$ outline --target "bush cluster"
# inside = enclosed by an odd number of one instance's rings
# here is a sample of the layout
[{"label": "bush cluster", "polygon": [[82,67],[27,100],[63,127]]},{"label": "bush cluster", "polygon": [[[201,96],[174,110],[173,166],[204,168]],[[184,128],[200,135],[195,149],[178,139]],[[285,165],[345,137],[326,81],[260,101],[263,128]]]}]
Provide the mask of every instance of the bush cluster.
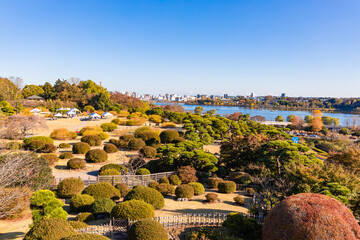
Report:
[{"label": "bush cluster", "polygon": [[161,184],[162,183],[170,184],[170,183],[169,179],[165,176],[163,177],[157,181]]},{"label": "bush cluster", "polygon": [[73,145],[73,149],[72,150],[74,154],[86,154],[90,149],[90,145],[84,142],[78,142]]},{"label": "bush cluster", "polygon": [[89,144],[89,146],[100,146],[102,142],[101,138],[97,135],[86,135],[81,138],[81,142],[83,142]]},{"label": "bush cluster", "polygon": [[179,137],[179,133],[177,131],[173,130],[165,130],[160,133],[160,138],[162,143],[171,143],[174,139]]},{"label": "bush cluster", "polygon": [[76,221],[85,222],[89,222],[95,220],[95,216],[92,213],[88,212],[82,212],[78,214],[75,218]]},{"label": "bush cluster", "polygon": [[142,139],[146,144],[147,146],[151,146],[156,148],[156,147],[160,146],[160,144],[161,140],[158,132],[151,131],[147,131],[145,132],[141,132],[137,137]]},{"label": "bush cluster", "polygon": [[77,138],[77,134],[74,132],[69,131],[68,129],[62,128],[60,129],[56,129],[50,134],[50,138],[58,140],[68,140],[75,139]]},{"label": "bush cluster", "polygon": [[171,185],[167,183],[160,183],[160,184],[156,186],[156,190],[157,190],[163,195],[167,195],[174,194],[175,190],[175,188]]},{"label": "bush cluster", "polygon": [[223,179],[219,178],[212,178],[208,179],[208,185],[211,186],[209,187],[213,189],[218,188],[218,184],[221,182],[223,182]]},{"label": "bush cluster", "polygon": [[139,150],[145,146],[145,142],[141,139],[136,138],[134,139],[129,141],[128,144],[128,149],[133,150]]},{"label": "bush cluster", "polygon": [[124,166],[120,164],[116,164],[110,163],[111,164],[107,164],[103,166],[99,169],[98,175],[102,175],[101,172],[106,170],[109,169],[113,169],[119,172],[120,173],[124,172],[128,172],[128,169]]},{"label": "bush cluster", "polygon": [[187,198],[189,200],[193,198],[194,196],[194,188],[187,184],[183,184],[178,186],[175,191],[175,194],[177,198]]},{"label": "bush cluster", "polygon": [[92,149],[94,150],[90,150],[86,153],[85,158],[88,161],[96,163],[99,163],[107,161],[108,157],[107,153],[103,150],[99,149]]},{"label": "bush cluster", "polygon": [[195,182],[199,179],[196,176],[196,172],[195,168],[194,168],[190,166],[182,166],[177,170],[177,174],[179,177],[182,183],[186,183]]},{"label": "bush cluster", "polygon": [[118,125],[123,121],[121,119],[117,118],[115,119],[114,119],[110,122],[117,124]]},{"label": "bush cluster", "polygon": [[57,193],[59,197],[64,198],[68,198],[73,196],[81,192],[81,191],[84,187],[84,185],[83,181],[79,178],[66,178],[59,183],[57,187]]},{"label": "bush cluster", "polygon": [[56,240],[60,240],[66,237],[68,237],[76,233],[72,226],[66,220],[62,219],[55,218],[51,218],[49,219],[45,219],[40,221],[34,225],[26,235],[24,239],[25,240],[49,240],[47,239]]},{"label": "bush cluster", "polygon": [[168,240],[168,234],[166,230],[164,228],[158,221],[150,219],[145,219],[147,220],[140,220],[133,224],[129,230],[128,237],[129,240]]},{"label": "bush cluster", "polygon": [[60,159],[69,159],[73,157],[72,153],[70,152],[63,152],[65,153],[61,153],[59,156]]},{"label": "bush cluster", "polygon": [[70,203],[70,207],[71,211],[76,212],[84,212],[89,211],[90,207],[90,206],[95,200],[93,197],[87,194],[80,194],[72,196]]},{"label": "bush cluster", "polygon": [[54,144],[50,143],[46,143],[43,148],[39,149],[43,152],[46,153],[52,153],[56,151],[57,149],[57,148]]},{"label": "bush cluster", "polygon": [[149,187],[155,189],[156,189],[156,187],[160,184],[158,182],[154,181],[153,181],[149,183],[148,186]]},{"label": "bush cluster", "polygon": [[102,126],[100,127],[104,130],[102,131],[109,132],[110,132],[116,129],[117,129],[117,124],[113,123],[104,123],[100,125]]},{"label": "bush cluster", "polygon": [[112,175],[118,175],[122,174],[118,171],[114,169],[107,169],[100,172],[99,170],[98,174],[99,176]]},{"label": "bush cluster", "polygon": [[218,194],[213,193],[209,193],[205,195],[206,199],[206,201],[212,203],[218,201],[219,197],[218,199]]},{"label": "bush cluster", "polygon": [[107,153],[114,153],[118,151],[117,147],[113,144],[109,143],[110,144],[106,144],[103,149],[105,149],[103,150]]},{"label": "bush cluster", "polygon": [[68,221],[71,226],[76,230],[87,228],[88,226],[85,222],[77,221]]},{"label": "bush cluster", "polygon": [[239,195],[235,197],[234,196],[234,200],[237,205],[242,205],[240,206],[244,205],[244,203],[245,201],[243,196]]},{"label": "bush cluster", "polygon": [[28,142],[30,143],[25,146],[30,150],[35,151],[43,149],[45,146],[45,142],[41,140],[34,140],[30,142]]},{"label": "bush cluster", "polygon": [[121,196],[119,190],[117,189],[109,183],[107,182],[99,182],[101,183],[96,183],[89,186],[84,189],[82,193],[84,194],[88,194],[94,197],[95,199],[108,198],[115,200],[119,199]]},{"label": "bush cluster", "polygon": [[146,158],[154,158],[156,156],[157,152],[157,150],[153,147],[149,146],[145,146],[141,148],[140,151],[139,151],[142,156]]},{"label": "bush cluster", "polygon": [[252,188],[246,188],[246,190],[245,190],[247,195],[251,197],[255,194],[255,190]]},{"label": "bush cluster", "polygon": [[80,131],[80,135],[84,136],[91,135],[97,135],[103,132],[102,128],[98,126],[89,126],[82,128]]},{"label": "bush cluster", "polygon": [[62,149],[66,148],[70,148],[72,146],[70,144],[66,143],[60,143],[59,146],[59,148],[63,148]]},{"label": "bush cluster", "polygon": [[43,159],[50,165],[51,165],[58,161],[59,161],[59,159],[57,155],[52,153],[47,153],[49,154],[44,154],[39,157]]},{"label": "bush cluster", "polygon": [[[257,223],[255,219],[251,218],[246,218],[240,213],[230,213],[227,217],[225,221],[223,222],[223,226],[225,227],[236,236],[250,240],[254,240],[261,239],[261,231],[262,229],[261,225]],[[295,238],[293,239],[297,239],[299,238]]]},{"label": "bush cluster", "polygon": [[106,132],[102,132],[96,135],[99,136],[101,140],[105,140],[109,138],[109,136]]},{"label": "bush cluster", "polygon": [[140,200],[141,200],[150,204],[156,209],[160,209],[164,207],[165,203],[164,198],[161,193],[154,189],[149,187],[139,186],[137,186],[137,187],[129,191],[125,197],[124,196],[124,201],[133,200],[133,199]]},{"label": "bush cluster", "polygon": [[116,188],[120,191],[121,195],[122,196],[126,196],[126,195],[130,190],[126,184],[124,183],[118,183],[120,184],[116,184],[115,187]]},{"label": "bush cluster", "polygon": [[116,218],[119,219],[126,219],[137,220],[141,219],[152,218],[155,216],[154,209],[152,205],[141,200],[137,200],[133,199],[133,200],[126,201],[118,203],[112,210],[111,215],[111,216]]},{"label": "bush cluster", "polygon": [[203,185],[200,183],[196,182],[192,182],[188,184],[194,189],[194,194],[196,195],[200,195],[205,193],[205,189]]},{"label": "bush cluster", "polygon": [[151,174],[149,170],[145,168],[141,168],[136,171],[136,175],[147,175]]},{"label": "bush cluster", "polygon": [[31,142],[35,140],[39,140],[44,142],[45,143],[52,143],[53,145],[54,141],[52,138],[44,136],[35,136],[33,137],[26,138],[23,140],[25,145],[27,145]]},{"label": "bush cluster", "polygon": [[180,185],[182,183],[180,179],[177,175],[172,175],[168,177],[170,184],[175,185]]},{"label": "bush cluster", "polygon": [[236,191],[236,183],[232,181],[223,181],[218,183],[218,191],[221,193],[232,193]]},{"label": "bush cluster", "polygon": [[70,159],[67,163],[67,167],[70,169],[82,169],[86,167],[86,161],[80,158],[74,158]]},{"label": "bush cluster", "polygon": [[115,207],[116,203],[112,200],[108,198],[101,198],[103,199],[98,199],[93,202],[90,207],[90,212],[92,212],[95,216],[98,215],[102,215],[109,216],[113,208]]},{"label": "bush cluster", "polygon": [[79,234],[72,235],[69,237],[64,238],[61,240],[110,240],[110,239],[104,236],[96,234],[84,233]]}]

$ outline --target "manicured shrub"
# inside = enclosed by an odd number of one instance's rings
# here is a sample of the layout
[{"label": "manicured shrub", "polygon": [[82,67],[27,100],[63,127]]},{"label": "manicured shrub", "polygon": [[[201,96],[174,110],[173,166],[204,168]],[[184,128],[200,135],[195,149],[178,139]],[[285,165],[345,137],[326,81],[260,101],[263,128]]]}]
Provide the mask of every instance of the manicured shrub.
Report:
[{"label": "manicured shrub", "polygon": [[[246,218],[240,213],[230,213],[227,217],[225,221],[223,222],[223,226],[225,227],[232,233],[239,237],[250,240],[254,240],[261,239],[261,232],[262,226],[256,222],[257,221],[253,218]],[[296,238],[289,238],[292,239],[300,239],[295,237]],[[316,238],[309,238],[312,239],[318,239]],[[277,238],[273,238],[271,239],[275,239]]]},{"label": "manicured shrub", "polygon": [[160,184],[158,182],[154,181],[153,181],[149,183],[148,186],[149,187],[155,189],[156,189],[156,187]]},{"label": "manicured shrub", "polygon": [[57,149],[57,147],[55,145],[50,143],[46,143],[43,148],[39,149],[43,152],[46,153],[52,153],[56,151]]},{"label": "manicured shrub", "polygon": [[99,133],[98,136],[99,136],[101,140],[105,140],[109,138],[109,135],[107,133],[103,132]]},{"label": "manicured shrub", "polygon": [[221,193],[232,193],[236,191],[236,183],[232,181],[222,181],[224,182],[219,182],[218,185],[218,191]]},{"label": "manicured shrub", "polygon": [[136,139],[134,135],[132,135],[126,134],[128,135],[123,135],[119,137],[119,140],[121,140],[127,143],[132,140]]},{"label": "manicured shrub", "polygon": [[177,175],[172,175],[168,177],[170,184],[175,185],[180,185],[182,183],[180,179]]},{"label": "manicured shrub", "polygon": [[92,212],[95,216],[98,215],[104,215],[109,216],[113,208],[116,204],[114,201],[108,198],[101,198],[103,199],[98,199],[93,202],[90,207],[90,212]]},{"label": "manicured shrub", "polygon": [[124,219],[137,220],[141,219],[152,218],[155,216],[154,209],[152,205],[141,200],[137,200],[133,199],[135,200],[124,201],[119,203],[112,209],[111,216],[116,218],[119,219]]},{"label": "manicured shrub", "polygon": [[177,170],[177,174],[182,182],[183,183],[195,182],[199,179],[196,176],[196,172],[195,168],[194,168],[190,166],[182,166]]},{"label": "manicured shrub", "polygon": [[109,143],[111,144],[106,144],[103,149],[105,149],[103,150],[107,153],[114,153],[118,151],[117,147],[113,144]]},{"label": "manicured shrub", "polygon": [[95,220],[95,216],[92,213],[88,212],[81,212],[83,213],[79,213],[75,218],[76,221],[85,222],[89,222]]},{"label": "manicured shrub", "polygon": [[90,145],[84,142],[77,142],[79,143],[75,143],[73,147],[73,153],[76,154],[86,154],[90,149]]},{"label": "manicured shrub", "polygon": [[164,128],[175,128],[176,126],[176,124],[172,122],[166,122],[162,124],[161,127]]},{"label": "manicured shrub", "polygon": [[100,172],[98,172],[99,177],[100,176],[109,175],[120,175],[120,172],[116,171],[118,170],[112,169],[108,169],[104,170]]},{"label": "manicured shrub", "polygon": [[43,149],[45,146],[45,142],[41,140],[34,140],[32,141],[28,144],[26,145],[29,150],[35,151]]},{"label": "manicured shrub", "polygon": [[213,193],[209,193],[205,195],[207,203],[208,202],[213,203],[217,201],[218,201],[219,197],[218,199],[218,194]]},{"label": "manicured shrub", "polygon": [[68,221],[69,223],[73,228],[73,229],[77,230],[87,228],[88,226],[85,222],[75,221]]},{"label": "manicured shrub", "polygon": [[65,152],[59,155],[60,160],[61,159],[69,159],[73,157],[72,153],[70,152]]},{"label": "manicured shrub", "polygon": [[246,190],[245,190],[247,195],[252,197],[255,193],[255,190],[252,188],[246,188]]},{"label": "manicured shrub", "polygon": [[35,136],[33,137],[26,138],[23,140],[25,145],[27,145],[31,142],[35,140],[40,140],[44,142],[45,143],[52,143],[53,145],[54,141],[52,138],[43,136]]},{"label": "manicured shrub", "polygon": [[300,193],[286,198],[272,208],[267,216],[263,227],[262,236],[263,240],[276,239],[296,239],[300,240],[311,239],[358,239],[360,235],[360,228],[355,218],[348,208],[344,204],[337,200],[322,194],[306,193]]},{"label": "manicured shrub", "polygon": [[92,196],[96,199],[106,198],[110,198],[114,200],[119,199],[121,196],[119,190],[117,189],[109,183],[107,182],[99,182],[101,183],[96,183],[89,186],[84,189],[82,193],[84,194],[88,194]]},{"label": "manicured shrub", "polygon": [[133,224],[129,230],[128,235],[128,239],[131,240],[168,240],[168,234],[164,227],[163,227],[158,221],[150,219],[145,219],[147,220],[140,220]]},{"label": "manicured shrub", "polygon": [[68,129],[62,128],[60,129],[56,129],[50,134],[50,138],[58,140],[66,140],[75,139],[77,136],[78,135],[74,132],[69,131]]},{"label": "manicured shrub", "polygon": [[178,186],[175,191],[175,194],[177,198],[187,198],[189,201],[194,195],[194,188],[187,184],[183,184]]},{"label": "manicured shrub", "polygon": [[142,200],[152,205],[155,209],[159,209],[163,208],[165,204],[164,199],[164,198],[161,193],[154,189],[149,187],[139,186],[137,186],[137,187],[129,191],[125,197],[124,196],[124,201],[132,200],[134,199],[138,200]]},{"label": "manicured shrub", "polygon": [[117,118],[115,119],[114,119],[110,122],[117,124],[118,125],[123,121],[121,119]]},{"label": "manicured shrub", "polygon": [[147,175],[151,174],[149,170],[145,168],[141,168],[136,171],[136,175]]},{"label": "manicured shrub", "polygon": [[115,187],[116,188],[120,191],[121,195],[122,196],[126,196],[126,195],[130,190],[126,184],[124,183],[118,183],[120,184],[116,184]]},{"label": "manicured shrub", "polygon": [[96,163],[99,163],[107,161],[108,157],[107,153],[103,150],[99,149],[92,149],[94,150],[90,150],[86,153],[85,158],[88,161]]},{"label": "manicured shrub", "polygon": [[196,182],[192,182],[188,184],[194,189],[194,194],[196,195],[200,195],[205,193],[205,189],[203,185],[200,183]]},{"label": "manicured shrub", "polygon": [[163,178],[162,176],[161,180],[160,178],[158,182],[161,184],[162,183],[170,184],[169,179],[168,178],[164,176]]},{"label": "manicured shrub", "polygon": [[11,150],[20,150],[22,148],[22,144],[18,142],[10,142],[6,144],[6,149]]},{"label": "manicured shrub", "polygon": [[81,234],[76,234],[69,237],[64,238],[61,240],[110,240],[110,239],[104,236],[96,234],[84,233],[79,233]]},{"label": "manicured shrub", "polygon": [[156,186],[156,190],[157,190],[163,195],[167,195],[174,194],[175,190],[175,188],[171,185],[166,183],[162,183]]},{"label": "manicured shrub", "polygon": [[142,126],[144,127],[140,127],[135,130],[134,135],[136,138],[139,138],[141,133],[147,132],[151,132],[152,130],[152,128],[148,126]]},{"label": "manicured shrub", "polygon": [[82,169],[86,167],[86,161],[82,159],[78,158],[74,158],[70,159],[67,163],[67,167],[70,169]]},{"label": "manicured shrub", "polygon": [[86,135],[81,138],[81,142],[85,142],[86,143],[90,145],[88,146],[100,146],[102,142],[101,138],[99,136],[95,135]]},{"label": "manicured shrub", "polygon": [[146,131],[148,132],[143,132],[138,135],[138,137],[145,141],[146,145],[149,146],[155,147],[155,148],[159,146],[161,142],[161,140],[158,132],[150,131]]},{"label": "manicured shrub", "polygon": [[84,212],[89,211],[90,207],[90,206],[95,200],[93,197],[87,194],[80,194],[72,196],[70,203],[70,207],[71,211],[76,212]]},{"label": "manicured shrub", "polygon": [[128,169],[124,166],[120,164],[116,164],[110,163],[111,164],[107,164],[103,166],[99,169],[98,175],[102,175],[100,173],[105,170],[110,169],[114,169],[120,173],[126,172],[124,173],[128,172]]},{"label": "manicured shrub", "polygon": [[223,179],[219,178],[211,178],[209,179],[208,180],[208,185],[211,187],[209,188],[215,189],[213,188],[218,188],[218,184],[221,182],[223,182]]},{"label": "manicured shrub", "polygon": [[109,132],[110,132],[116,129],[117,129],[117,124],[113,123],[104,123],[100,125],[102,126],[100,127],[104,130],[102,131]]},{"label": "manicured shrub", "polygon": [[132,139],[134,140],[130,140],[128,144],[128,148],[131,150],[140,150],[141,148],[145,146],[145,142],[141,139]]},{"label": "manicured shrub", "polygon": [[66,237],[68,237],[76,233],[72,226],[65,220],[63,219],[51,218],[49,219],[44,219],[35,224],[26,235],[24,239],[25,240],[60,240]]},{"label": "manicured shrub", "polygon": [[66,149],[64,148],[69,148],[72,146],[70,144],[66,143],[60,143],[59,146],[59,148]]},{"label": "manicured shrub", "polygon": [[67,178],[63,180],[58,184],[57,189],[58,196],[62,198],[68,198],[73,196],[81,192],[81,191],[84,187],[84,185],[83,181],[79,178]]},{"label": "manicured shrub", "polygon": [[51,165],[58,161],[59,161],[59,159],[57,155],[56,154],[48,153],[49,154],[44,154],[40,156],[42,157],[39,157],[47,161],[49,165]]},{"label": "manicured shrub", "polygon": [[244,203],[245,201],[243,196],[239,195],[235,197],[234,196],[234,200],[237,205],[242,205],[240,206],[244,205]]},{"label": "manicured shrub", "polygon": [[174,139],[179,137],[179,133],[177,131],[173,130],[165,130],[160,133],[160,138],[162,143],[171,143]]},{"label": "manicured shrub", "polygon": [[154,158],[156,156],[157,152],[157,150],[153,147],[149,146],[145,146],[141,148],[140,151],[139,151],[142,156],[146,158]]},{"label": "manicured shrub", "polygon": [[98,126],[89,126],[82,128],[80,131],[80,135],[84,136],[91,135],[97,135],[103,132],[102,128]]}]

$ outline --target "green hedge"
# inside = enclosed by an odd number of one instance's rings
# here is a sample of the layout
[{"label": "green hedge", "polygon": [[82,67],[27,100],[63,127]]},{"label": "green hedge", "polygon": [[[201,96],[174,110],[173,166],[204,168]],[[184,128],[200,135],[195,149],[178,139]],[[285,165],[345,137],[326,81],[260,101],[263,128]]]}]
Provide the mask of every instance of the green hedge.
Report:
[{"label": "green hedge", "polygon": [[33,137],[26,138],[23,140],[26,146],[27,145],[32,141],[37,140],[43,141],[45,143],[52,143],[53,145],[54,141],[52,138],[44,136],[35,136]]},{"label": "green hedge", "polygon": [[49,218],[51,219],[46,219],[42,220],[35,224],[25,236],[24,240],[60,240],[66,237],[68,237],[76,233],[72,226],[66,220],[62,219],[54,218]]},{"label": "green hedge", "polygon": [[107,182],[99,182],[101,183],[96,183],[89,186],[84,189],[82,193],[84,194],[88,194],[92,196],[96,199],[106,198],[110,198],[114,200],[119,199],[121,196],[119,190],[117,189],[109,183]]},{"label": "green hedge", "polygon": [[137,187],[128,192],[126,196],[124,197],[124,201],[126,201],[134,199],[138,200],[142,200],[152,205],[156,209],[160,209],[164,207],[165,205],[164,198],[162,194],[153,188],[141,186],[137,186]]},{"label": "green hedge", "polygon": [[96,163],[99,163],[107,161],[108,157],[107,153],[103,150],[99,149],[95,149],[88,151],[85,156],[85,159],[88,161]]},{"label": "green hedge", "polygon": [[109,216],[113,208],[115,207],[116,203],[112,200],[108,198],[101,198],[103,199],[98,199],[93,202],[90,207],[90,212],[92,212],[95,216],[98,215],[104,215]]},{"label": "green hedge", "polygon": [[168,234],[164,227],[163,227],[158,221],[150,219],[145,219],[147,220],[140,220],[133,224],[129,230],[128,235],[128,239],[131,240],[168,240]]},{"label": "green hedge", "polygon": [[200,195],[205,193],[205,189],[203,185],[200,183],[196,182],[192,182],[188,184],[194,189],[194,194],[196,195]]},{"label": "green hedge", "polygon": [[57,193],[59,197],[64,198],[68,198],[73,196],[81,192],[81,191],[84,187],[84,185],[83,181],[79,178],[66,178],[59,183],[57,187]]},{"label": "green hedge", "polygon": [[218,191],[221,193],[232,193],[236,191],[236,183],[232,181],[223,181],[218,184]]},{"label": "green hedge", "polygon": [[79,143],[75,143],[72,150],[74,154],[86,154],[90,149],[90,145],[84,142],[77,142]]},{"label": "green hedge", "polygon": [[136,220],[149,218],[153,218],[155,215],[153,206],[141,200],[130,200],[128,201],[120,202],[112,209],[111,216],[118,219],[127,219]]},{"label": "green hedge", "polygon": [[175,191],[175,194],[177,198],[187,198],[189,200],[194,197],[194,188],[187,184],[183,184],[178,186]]},{"label": "green hedge", "polygon": [[90,206],[95,200],[91,195],[85,194],[80,194],[72,196],[70,203],[70,207],[71,211],[76,212],[84,212],[89,211],[90,207]]}]

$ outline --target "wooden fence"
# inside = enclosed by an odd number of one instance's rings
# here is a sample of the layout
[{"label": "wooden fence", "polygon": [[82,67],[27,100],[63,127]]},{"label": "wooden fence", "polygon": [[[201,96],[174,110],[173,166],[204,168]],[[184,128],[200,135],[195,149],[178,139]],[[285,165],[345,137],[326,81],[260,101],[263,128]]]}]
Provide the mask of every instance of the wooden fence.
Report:
[{"label": "wooden fence", "polygon": [[112,234],[113,232],[113,225],[111,220],[108,224],[99,225],[89,226],[87,228],[79,229],[74,230],[79,233],[89,233],[93,234],[104,235],[108,236]]},{"label": "wooden fence", "polygon": [[114,185],[118,184],[119,183],[124,183],[128,186],[130,187],[142,185],[143,186],[147,186],[150,182],[155,181],[157,181],[163,177],[168,177],[174,174],[174,172],[163,172],[161,173],[152,174],[146,175],[109,175],[97,176],[97,182],[109,182]]}]

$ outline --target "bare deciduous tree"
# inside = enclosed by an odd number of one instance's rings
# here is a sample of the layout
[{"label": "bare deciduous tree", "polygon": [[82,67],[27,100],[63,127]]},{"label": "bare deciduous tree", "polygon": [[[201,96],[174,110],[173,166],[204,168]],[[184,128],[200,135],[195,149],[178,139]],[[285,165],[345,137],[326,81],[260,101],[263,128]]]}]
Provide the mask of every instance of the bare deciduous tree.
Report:
[{"label": "bare deciduous tree", "polygon": [[9,117],[4,121],[4,125],[3,129],[2,134],[5,138],[17,138],[26,136],[31,130],[42,129],[46,128],[46,121],[44,117],[35,115],[14,115]]},{"label": "bare deciduous tree", "polygon": [[130,159],[124,166],[128,168],[129,172],[129,174],[134,175],[136,175],[137,170],[141,168],[146,165],[146,161],[142,158],[138,156],[137,156],[130,158]]}]

